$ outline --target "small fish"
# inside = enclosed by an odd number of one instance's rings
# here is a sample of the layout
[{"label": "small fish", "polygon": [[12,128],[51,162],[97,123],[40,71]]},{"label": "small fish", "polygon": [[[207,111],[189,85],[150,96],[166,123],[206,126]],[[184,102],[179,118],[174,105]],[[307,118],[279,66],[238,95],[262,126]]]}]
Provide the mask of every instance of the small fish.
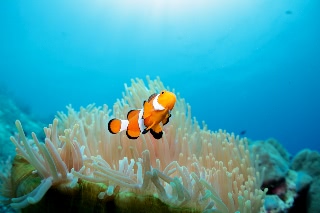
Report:
[{"label": "small fish", "polygon": [[239,134],[241,136],[242,136],[246,134],[246,130],[242,130]]},{"label": "small fish", "polygon": [[290,10],[288,10],[284,13],[288,15],[290,15],[294,13]]},{"label": "small fish", "polygon": [[150,132],[156,140],[162,138],[163,132],[160,123],[163,125],[167,124],[171,115],[170,113],[174,106],[176,101],[176,96],[171,92],[163,90],[158,94],[153,94],[149,97],[147,101],[144,101],[142,109],[137,109],[129,111],[127,115],[127,120],[123,120],[115,118],[109,121],[108,126],[109,133],[116,134],[122,131],[126,130],[126,134],[129,139],[137,139],[141,133],[144,134],[150,130]]}]

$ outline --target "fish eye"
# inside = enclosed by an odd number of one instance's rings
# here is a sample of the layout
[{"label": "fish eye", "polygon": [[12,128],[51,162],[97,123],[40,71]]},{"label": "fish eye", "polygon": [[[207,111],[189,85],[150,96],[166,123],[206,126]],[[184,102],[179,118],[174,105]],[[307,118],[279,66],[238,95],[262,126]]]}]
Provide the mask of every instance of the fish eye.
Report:
[{"label": "fish eye", "polygon": [[162,91],[161,94],[164,94],[166,92]]}]

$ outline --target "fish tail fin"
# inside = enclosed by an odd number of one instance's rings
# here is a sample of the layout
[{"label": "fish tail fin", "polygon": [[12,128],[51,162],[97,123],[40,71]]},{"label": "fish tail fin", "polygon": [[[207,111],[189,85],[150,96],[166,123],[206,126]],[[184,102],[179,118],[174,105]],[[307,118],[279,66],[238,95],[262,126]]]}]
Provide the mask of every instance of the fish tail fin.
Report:
[{"label": "fish tail fin", "polygon": [[116,134],[122,131],[127,129],[129,123],[128,120],[124,120],[113,118],[115,119],[111,119],[108,123],[108,129],[110,133],[115,134]]}]

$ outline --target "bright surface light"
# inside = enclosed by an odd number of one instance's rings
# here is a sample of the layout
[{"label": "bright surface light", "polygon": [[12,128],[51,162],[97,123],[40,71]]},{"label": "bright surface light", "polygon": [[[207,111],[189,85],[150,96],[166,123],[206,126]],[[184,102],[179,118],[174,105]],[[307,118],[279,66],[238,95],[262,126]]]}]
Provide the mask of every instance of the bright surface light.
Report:
[{"label": "bright surface light", "polygon": [[165,11],[166,10],[172,11],[179,12],[187,10],[191,10],[200,5],[205,6],[204,3],[210,3],[207,1],[200,1],[180,0],[174,0],[170,1],[162,0],[153,0],[149,1],[143,0],[139,0],[135,1],[121,1],[124,3],[121,5],[127,8],[137,8],[150,10],[154,12],[156,13],[154,14],[160,14],[160,13]]},{"label": "bright surface light", "polygon": [[216,0],[211,1],[205,0],[196,1],[192,0],[138,0],[124,0],[114,1],[98,0],[94,2],[94,6],[101,7],[107,9],[111,7],[120,11],[127,12],[132,11],[136,11],[140,13],[151,14],[154,16],[162,15],[170,13],[174,13],[178,14],[183,13],[187,13],[188,11],[192,11],[200,9],[204,9],[211,5],[216,3]]}]

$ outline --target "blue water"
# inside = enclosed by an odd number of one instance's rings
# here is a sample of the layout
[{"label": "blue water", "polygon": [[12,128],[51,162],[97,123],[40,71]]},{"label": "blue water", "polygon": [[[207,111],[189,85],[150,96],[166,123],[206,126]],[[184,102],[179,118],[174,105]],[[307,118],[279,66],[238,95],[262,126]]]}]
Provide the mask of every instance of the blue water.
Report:
[{"label": "blue water", "polygon": [[33,114],[44,121],[51,120],[56,111],[65,110],[65,106],[70,103],[77,108],[94,102],[98,105],[106,103],[111,107],[117,98],[121,98],[124,83],[130,84],[130,79],[135,77],[144,78],[147,74],[153,78],[159,75],[165,85],[176,89],[191,105],[193,115],[200,121],[204,120],[211,130],[224,129],[237,134],[246,130],[245,136],[255,140],[273,137],[279,140],[290,153],[294,154],[304,148],[320,150],[319,144],[320,96],[320,2],[316,0],[273,0],[213,0],[209,1],[167,0],[148,1],[68,0],[41,1],[29,0],[1,0],[0,5],[0,83],[8,88],[15,99],[28,106]]}]

